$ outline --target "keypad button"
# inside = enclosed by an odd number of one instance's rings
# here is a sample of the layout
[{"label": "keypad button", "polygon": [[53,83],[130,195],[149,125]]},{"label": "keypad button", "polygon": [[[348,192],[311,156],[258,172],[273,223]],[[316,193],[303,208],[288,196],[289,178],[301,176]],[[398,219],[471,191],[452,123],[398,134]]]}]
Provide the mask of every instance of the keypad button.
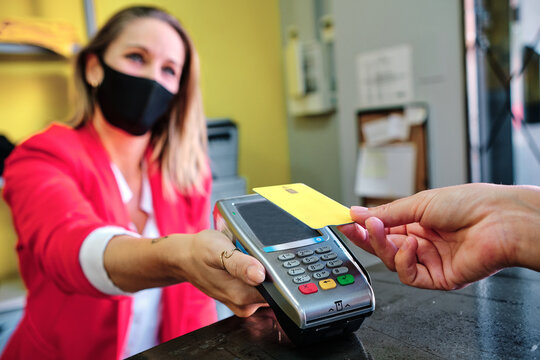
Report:
[{"label": "keypad button", "polygon": [[322,270],[324,268],[324,264],[322,263],[318,263],[316,264],[312,264],[307,267],[309,271],[313,271],[311,272]]},{"label": "keypad button", "polygon": [[346,267],[338,267],[333,269],[332,272],[335,275],[342,275],[348,273],[348,268]]},{"label": "keypad button", "polygon": [[354,282],[354,277],[350,274],[345,274],[347,275],[342,275],[337,277],[337,280],[340,285],[344,286],[355,283]]},{"label": "keypad button", "polygon": [[314,254],[314,251],[312,250],[301,250],[296,253],[297,256],[302,257],[310,256]]},{"label": "keypad button", "polygon": [[317,272],[313,274],[313,277],[318,280],[327,278],[330,274],[330,272],[325,270],[323,271]]},{"label": "keypad button", "polygon": [[318,254],[326,253],[331,251],[331,247],[329,246],[323,246],[318,248],[314,251]]},{"label": "keypad button", "polygon": [[302,260],[303,263],[305,264],[309,264],[317,262],[320,259],[316,256],[310,256],[303,259]]},{"label": "keypad button", "polygon": [[283,266],[286,268],[290,268],[295,267],[301,264],[300,263],[298,260],[290,260],[285,262],[284,261]]},{"label": "keypad button", "polygon": [[298,268],[293,268],[288,270],[288,274],[292,276],[300,275],[301,274],[305,273],[305,269],[301,267],[296,267]]},{"label": "keypad button", "polygon": [[333,253],[328,253],[321,256],[321,260],[328,261],[328,260],[332,260],[336,258],[337,258],[337,254],[336,254],[332,252]]},{"label": "keypad button", "polygon": [[331,268],[335,268],[341,266],[343,263],[343,261],[338,259],[336,260],[328,261],[327,264],[328,267]]},{"label": "keypad button", "polygon": [[278,260],[285,261],[293,259],[296,256],[292,253],[285,253],[278,256]]},{"label": "keypad button", "polygon": [[320,280],[319,282],[319,286],[324,290],[329,290],[334,288],[337,286],[335,281],[332,279],[326,279],[324,280]]},{"label": "keypad button", "polygon": [[304,283],[309,281],[311,279],[309,275],[303,274],[304,275],[300,275],[293,278],[293,281],[298,284]]},{"label": "keypad button", "polygon": [[308,283],[306,284],[300,285],[298,288],[302,294],[308,294],[315,293],[318,291],[317,286],[313,283]]}]

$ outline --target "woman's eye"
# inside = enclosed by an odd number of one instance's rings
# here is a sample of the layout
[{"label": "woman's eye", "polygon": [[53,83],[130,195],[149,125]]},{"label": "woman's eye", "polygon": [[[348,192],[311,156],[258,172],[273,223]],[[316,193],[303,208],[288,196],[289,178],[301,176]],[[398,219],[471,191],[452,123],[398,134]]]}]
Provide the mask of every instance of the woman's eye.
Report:
[{"label": "woman's eye", "polygon": [[176,72],[174,68],[170,67],[165,67],[164,66],[163,71],[166,73],[173,76],[176,75]]},{"label": "woman's eye", "polygon": [[137,53],[130,53],[132,54],[127,54],[126,57],[127,58],[136,62],[143,63],[144,60],[142,55]]}]

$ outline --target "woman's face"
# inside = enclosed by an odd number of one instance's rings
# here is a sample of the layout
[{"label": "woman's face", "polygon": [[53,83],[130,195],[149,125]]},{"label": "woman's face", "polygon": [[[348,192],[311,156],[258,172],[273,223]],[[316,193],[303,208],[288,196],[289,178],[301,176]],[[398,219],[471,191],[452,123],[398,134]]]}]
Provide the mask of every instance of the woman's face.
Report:
[{"label": "woman's face", "polygon": [[185,58],[185,47],[178,33],[167,23],[158,19],[150,18],[141,18],[130,22],[113,42],[109,46],[103,56],[106,64],[118,71],[126,74],[155,80],[172,93],[177,93],[183,65]]}]

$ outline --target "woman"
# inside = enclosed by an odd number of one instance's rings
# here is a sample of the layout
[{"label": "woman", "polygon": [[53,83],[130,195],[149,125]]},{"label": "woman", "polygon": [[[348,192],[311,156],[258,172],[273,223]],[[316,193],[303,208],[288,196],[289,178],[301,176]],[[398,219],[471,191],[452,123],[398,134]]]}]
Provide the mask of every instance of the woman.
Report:
[{"label": "woman", "polygon": [[258,261],[239,252],[225,253],[234,247],[222,233],[207,230],[211,179],[206,151],[205,123],[199,94],[197,56],[188,36],[172,16],[155,8],[133,7],[114,15],[77,57],[75,76],[81,101],[74,128],[55,124],[15,148],[6,165],[4,196],[11,208],[19,238],[17,248],[22,276],[28,289],[26,312],[2,355],[7,359],[91,358],[110,359],[125,357],[215,321],[214,297],[229,306],[239,316],[249,316],[264,302],[253,286],[264,280],[264,269]]}]

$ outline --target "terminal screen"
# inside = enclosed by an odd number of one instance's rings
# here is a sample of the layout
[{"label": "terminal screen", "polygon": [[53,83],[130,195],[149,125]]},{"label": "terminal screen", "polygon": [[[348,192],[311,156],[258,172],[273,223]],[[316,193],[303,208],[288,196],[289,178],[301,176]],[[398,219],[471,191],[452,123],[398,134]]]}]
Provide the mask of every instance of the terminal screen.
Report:
[{"label": "terminal screen", "polygon": [[245,203],[236,205],[237,210],[256,236],[264,246],[269,246],[283,244],[299,240],[320,236],[320,234],[280,208],[267,200]]}]

